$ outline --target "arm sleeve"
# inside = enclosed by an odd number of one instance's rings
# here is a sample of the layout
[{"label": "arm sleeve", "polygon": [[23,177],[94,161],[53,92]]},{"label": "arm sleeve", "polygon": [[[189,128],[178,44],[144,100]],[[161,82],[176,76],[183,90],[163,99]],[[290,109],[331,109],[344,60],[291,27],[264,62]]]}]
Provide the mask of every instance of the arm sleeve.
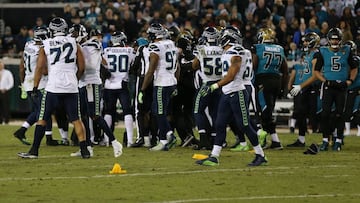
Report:
[{"label": "arm sleeve", "polygon": [[324,61],[322,56],[320,52],[317,52],[316,54],[315,52],[314,59],[316,58],[317,59],[315,67],[316,72],[317,71],[321,71],[322,67],[323,67]]}]

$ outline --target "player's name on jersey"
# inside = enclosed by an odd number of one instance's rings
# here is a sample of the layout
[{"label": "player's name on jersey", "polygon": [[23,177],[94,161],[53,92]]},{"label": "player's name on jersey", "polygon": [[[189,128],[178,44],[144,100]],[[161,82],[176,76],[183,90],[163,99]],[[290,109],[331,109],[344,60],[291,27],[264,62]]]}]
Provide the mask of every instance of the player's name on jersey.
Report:
[{"label": "player's name on jersey", "polygon": [[206,53],[206,55],[222,55],[223,51],[221,50],[222,51],[212,50],[207,50]]},{"label": "player's name on jersey", "polygon": [[121,49],[114,47],[116,48],[109,48],[108,52],[109,51],[112,53],[130,53],[133,51],[130,49],[125,49],[121,48]]},{"label": "player's name on jersey", "polygon": [[266,46],[265,49],[265,51],[271,51],[276,52],[280,52],[280,48],[278,47],[271,47],[273,46],[269,47],[271,46]]},{"label": "player's name on jersey", "polygon": [[56,46],[64,44],[64,42],[62,41],[52,40],[54,41],[50,41],[49,44],[51,46]]}]

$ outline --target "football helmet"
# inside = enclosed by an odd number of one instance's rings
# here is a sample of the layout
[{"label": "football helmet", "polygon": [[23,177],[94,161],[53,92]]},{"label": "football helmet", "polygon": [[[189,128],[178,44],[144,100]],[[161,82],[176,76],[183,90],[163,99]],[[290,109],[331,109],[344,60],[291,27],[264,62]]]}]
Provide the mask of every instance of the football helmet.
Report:
[{"label": "football helmet", "polygon": [[80,43],[84,38],[86,41],[88,34],[85,27],[83,25],[79,24],[73,24],[69,29],[69,33],[71,37],[75,38],[78,43]]},{"label": "football helmet", "polygon": [[275,37],[276,35],[274,30],[270,28],[263,28],[259,29],[259,30],[257,34],[257,42],[260,43],[271,43],[275,42]]},{"label": "football helmet", "polygon": [[227,26],[222,30],[220,34],[220,38],[219,42],[222,47],[224,47],[227,45],[242,44],[242,35],[238,28],[237,28],[233,26]]},{"label": "football helmet", "polygon": [[[342,40],[343,36],[342,31],[338,28],[331,28],[328,33],[327,36],[328,42],[331,48],[332,48],[336,49],[340,47]],[[335,40],[334,39],[339,41],[333,41],[331,40]]]},{"label": "football helmet", "polygon": [[97,29],[91,29],[89,33],[90,37],[97,36],[101,36],[102,34],[101,30]]},{"label": "football helmet", "polygon": [[205,41],[208,45],[216,46],[218,43],[218,42],[220,35],[219,31],[214,27],[206,27],[203,32],[201,37],[203,37]]},{"label": "football helmet", "polygon": [[320,43],[320,39],[319,35],[314,32],[308,32],[310,33],[306,33],[302,39],[305,42],[307,42],[307,45],[304,45],[304,51],[308,51],[309,49],[318,47]]},{"label": "football helmet", "polygon": [[168,31],[159,23],[152,23],[148,29],[147,32],[149,40],[154,41],[152,40],[159,39],[163,39],[168,37],[169,35]]},{"label": "football helmet", "polygon": [[49,32],[47,28],[39,26],[38,25],[35,29],[34,27],[34,41],[38,42],[44,40],[48,38],[48,36]]},{"label": "football helmet", "polygon": [[344,41],[344,45],[348,45],[350,48],[351,51],[355,56],[357,52],[357,45],[353,42],[355,41],[349,40],[345,42]]},{"label": "football helmet", "polygon": [[63,36],[67,34],[68,26],[66,22],[63,18],[57,17],[56,17],[52,19],[49,24],[49,28],[51,36]]},{"label": "football helmet", "polygon": [[115,32],[111,35],[111,39],[110,40],[112,44],[112,46],[125,46],[127,42],[127,37],[124,32]]},{"label": "football helmet", "polygon": [[174,25],[169,28],[168,29],[168,34],[170,35],[171,39],[175,41],[179,37],[180,33],[180,30],[178,26]]}]

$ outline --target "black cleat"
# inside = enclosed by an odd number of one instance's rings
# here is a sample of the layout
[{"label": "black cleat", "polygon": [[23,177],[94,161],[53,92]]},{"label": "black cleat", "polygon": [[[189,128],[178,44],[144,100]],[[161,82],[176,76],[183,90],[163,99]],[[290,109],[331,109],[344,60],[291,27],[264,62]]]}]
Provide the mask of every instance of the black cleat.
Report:
[{"label": "black cleat", "polygon": [[58,146],[59,144],[58,140],[49,139],[46,141],[46,145],[49,146]]},{"label": "black cleat", "polygon": [[265,156],[264,157],[258,154],[256,154],[256,156],[254,160],[250,163],[249,162],[248,166],[258,166],[267,165],[267,161],[268,162]]},{"label": "black cleat", "polygon": [[283,147],[280,142],[276,142],[272,141],[270,146],[267,146],[263,149],[269,149],[282,150],[283,148]]},{"label": "black cleat", "polygon": [[18,129],[13,135],[18,139],[24,144],[27,145],[31,145],[31,143],[26,140],[25,133],[27,129],[24,127],[22,127]]},{"label": "black cleat", "polygon": [[289,147],[305,147],[305,143],[300,142],[298,139],[293,143],[286,146]]},{"label": "black cleat", "polygon": [[142,147],[144,144],[144,138],[140,137],[134,142],[136,143],[131,144],[130,147],[135,148]]}]

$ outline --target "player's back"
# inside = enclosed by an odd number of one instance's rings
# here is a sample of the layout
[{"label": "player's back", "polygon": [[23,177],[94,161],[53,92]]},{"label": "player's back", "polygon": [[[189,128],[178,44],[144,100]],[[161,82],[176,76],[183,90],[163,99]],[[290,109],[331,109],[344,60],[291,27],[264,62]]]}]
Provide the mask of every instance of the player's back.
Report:
[{"label": "player's back", "polygon": [[115,89],[122,88],[122,81],[128,81],[128,73],[130,66],[132,63],[135,57],[134,50],[132,47],[108,47],[104,49],[104,57],[107,62],[107,67],[111,73],[111,77],[105,81],[105,88],[110,89]]},{"label": "player's back", "polygon": [[223,49],[219,46],[213,46],[199,45],[194,53],[195,53],[195,55],[199,61],[201,70],[201,77],[204,83],[208,82],[209,81],[217,81],[221,79],[222,77],[222,73],[221,58],[223,51]]},{"label": "player's back", "polygon": [[[238,56],[242,58],[242,66],[244,63],[250,62],[246,59],[249,55],[251,59],[251,52],[240,45],[236,45],[231,47],[227,50],[225,51],[221,58],[222,62],[223,71],[222,75],[224,76],[227,75],[229,67],[231,66],[231,61],[233,56]],[[234,92],[245,89],[244,84],[242,79],[243,75],[243,74],[240,70],[245,67],[240,67],[240,69],[231,82],[227,84],[222,87],[222,90],[224,94],[228,94]]]},{"label": "player's back", "polygon": [[[35,41],[31,40],[32,41],[29,41],[25,44],[23,57],[24,63],[25,73],[24,84],[23,84],[25,91],[32,91],[34,83],[34,77],[36,70],[36,65],[40,48],[40,45],[37,45]],[[47,81],[47,76],[42,76],[38,88],[41,89],[45,88]]]},{"label": "player's back", "polygon": [[150,44],[149,46],[149,50],[150,54],[152,53],[156,53],[159,57],[158,66],[155,71],[154,76],[154,86],[172,86],[177,84],[177,81],[175,77],[175,73],[177,68],[177,48],[172,40],[162,40]]},{"label": "player's back", "polygon": [[280,75],[280,69],[281,65],[285,60],[284,48],[279,45],[267,43],[262,43],[264,44],[256,44],[255,46],[256,50],[256,54],[258,57],[258,66],[256,69],[256,73],[254,74],[275,74]]},{"label": "player's back", "polygon": [[101,84],[100,71],[100,65],[102,60],[102,56],[101,54],[102,48],[101,44],[98,40],[94,39],[89,39],[81,45],[84,58],[86,62],[85,64],[85,68],[84,73],[80,80],[79,81],[79,87],[82,87],[88,84]]},{"label": "player's back", "polygon": [[46,88],[47,91],[55,93],[78,93],[78,80],[76,75],[77,71],[77,44],[74,38],[65,36],[55,36],[57,37],[47,39],[43,41],[44,49],[45,53],[47,57],[48,71],[48,82]]}]

